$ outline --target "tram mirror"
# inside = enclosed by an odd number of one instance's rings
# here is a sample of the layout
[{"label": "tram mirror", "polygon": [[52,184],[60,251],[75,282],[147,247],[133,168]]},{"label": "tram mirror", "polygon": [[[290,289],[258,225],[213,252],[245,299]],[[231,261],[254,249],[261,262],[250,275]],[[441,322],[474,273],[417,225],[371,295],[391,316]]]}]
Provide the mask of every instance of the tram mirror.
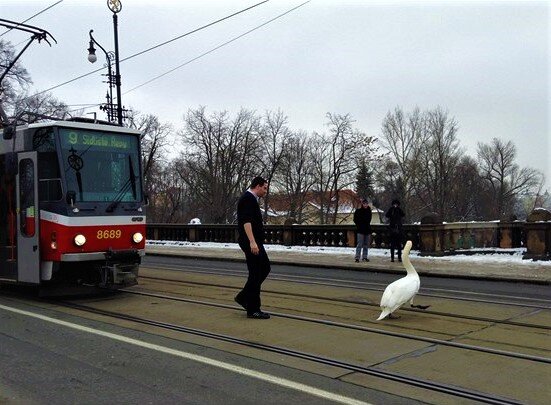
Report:
[{"label": "tram mirror", "polygon": [[5,156],[5,170],[6,174],[11,175],[17,175],[18,173],[17,153],[13,152],[7,152]]},{"label": "tram mirror", "polygon": [[66,197],[66,202],[71,206],[73,206],[76,199],[76,192],[71,190],[67,192]]}]

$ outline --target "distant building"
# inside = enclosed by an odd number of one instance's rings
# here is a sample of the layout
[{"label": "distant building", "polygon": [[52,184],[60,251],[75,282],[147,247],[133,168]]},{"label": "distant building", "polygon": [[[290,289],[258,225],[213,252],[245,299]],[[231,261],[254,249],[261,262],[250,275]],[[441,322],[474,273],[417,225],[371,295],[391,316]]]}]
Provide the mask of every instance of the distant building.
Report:
[{"label": "distant building", "polygon": [[[327,211],[328,205],[330,214],[335,212],[336,197],[330,198],[328,193],[323,194],[314,192],[309,192],[302,196],[302,200],[291,201],[287,195],[279,194],[270,194],[268,198],[268,206],[267,223],[272,224],[284,224],[289,218],[293,218],[293,223],[307,224],[311,225],[320,224],[321,210]],[[346,189],[340,191],[338,195],[338,204],[336,218],[336,224],[353,224],[353,215],[355,210],[359,205],[360,197],[352,190]],[[371,205],[373,213],[372,224],[379,224],[384,216],[384,212]]]}]

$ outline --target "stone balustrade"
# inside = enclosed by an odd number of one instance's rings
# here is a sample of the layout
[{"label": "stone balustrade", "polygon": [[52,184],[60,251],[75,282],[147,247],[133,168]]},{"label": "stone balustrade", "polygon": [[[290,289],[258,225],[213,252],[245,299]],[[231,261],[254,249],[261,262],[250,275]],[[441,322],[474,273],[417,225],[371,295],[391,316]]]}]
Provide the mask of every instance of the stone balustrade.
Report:
[{"label": "stone balustrade", "polygon": [[[522,221],[469,222],[443,223],[436,214],[426,215],[419,224],[407,224],[403,226],[404,240],[412,240],[414,249],[420,251],[422,255],[445,255],[480,249],[503,248],[507,249],[518,248],[526,248],[524,259],[551,260],[551,212],[539,208],[531,214],[526,222]],[[280,244],[289,246],[354,247],[356,243],[356,234],[354,225],[299,225],[289,223],[282,225],[265,225],[266,244]],[[237,228],[235,224],[229,225],[155,224],[147,224],[147,239],[196,242],[237,243]],[[390,239],[388,226],[383,224],[375,224],[371,226],[372,231],[371,246],[378,248],[388,248]]]}]

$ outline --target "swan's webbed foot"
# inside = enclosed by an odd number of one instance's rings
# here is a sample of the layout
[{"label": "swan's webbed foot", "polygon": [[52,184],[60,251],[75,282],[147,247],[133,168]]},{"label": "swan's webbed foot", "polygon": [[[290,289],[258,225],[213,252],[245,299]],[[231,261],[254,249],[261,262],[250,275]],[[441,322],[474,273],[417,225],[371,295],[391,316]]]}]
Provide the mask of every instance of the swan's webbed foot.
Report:
[{"label": "swan's webbed foot", "polygon": [[430,307],[430,305],[415,305],[411,304],[410,306],[413,308],[416,308],[424,310]]},{"label": "swan's webbed foot", "polygon": [[389,319],[399,319],[400,317],[399,315],[395,315],[391,313],[392,314],[390,314],[386,317]]}]

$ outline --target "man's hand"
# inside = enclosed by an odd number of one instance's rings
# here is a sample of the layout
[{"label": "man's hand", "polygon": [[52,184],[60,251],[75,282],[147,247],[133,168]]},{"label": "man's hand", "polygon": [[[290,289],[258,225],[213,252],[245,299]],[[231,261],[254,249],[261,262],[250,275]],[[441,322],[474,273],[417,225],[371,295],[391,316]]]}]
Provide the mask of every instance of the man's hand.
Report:
[{"label": "man's hand", "polygon": [[251,252],[256,255],[260,254],[259,253],[259,249],[257,243],[253,241],[254,242],[250,242],[250,244]]},{"label": "man's hand", "polygon": [[244,224],[244,229],[247,236],[250,242],[250,246],[252,254],[258,255],[259,253],[259,249],[254,237],[254,235],[252,229],[252,224],[249,222],[245,223]]}]

